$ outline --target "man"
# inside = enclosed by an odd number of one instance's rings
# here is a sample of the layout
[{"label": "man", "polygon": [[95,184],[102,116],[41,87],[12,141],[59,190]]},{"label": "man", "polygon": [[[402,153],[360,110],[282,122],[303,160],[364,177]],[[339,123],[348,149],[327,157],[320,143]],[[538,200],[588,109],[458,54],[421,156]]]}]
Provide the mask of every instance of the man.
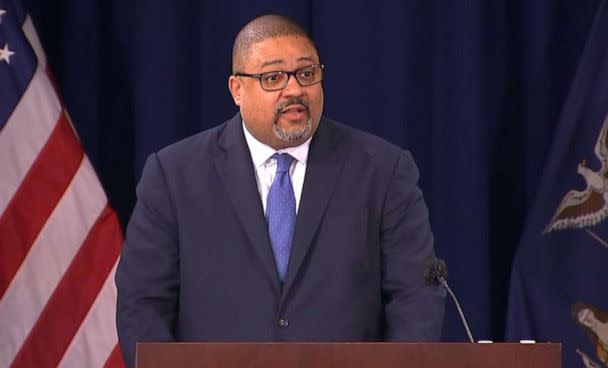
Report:
[{"label": "man", "polygon": [[433,237],[429,226],[427,209],[417,185],[418,171],[409,153],[378,138],[323,118],[323,66],[309,36],[291,20],[280,16],[264,16],[252,21],[239,32],[233,48],[233,73],[227,84],[240,113],[226,123],[170,146],[149,157],[137,189],[138,200],[127,230],[126,239],[116,278],[118,293],[117,323],[121,347],[128,365],[133,365],[136,341],[415,341],[439,339],[445,297],[440,290],[423,284],[423,262],[433,255]]}]

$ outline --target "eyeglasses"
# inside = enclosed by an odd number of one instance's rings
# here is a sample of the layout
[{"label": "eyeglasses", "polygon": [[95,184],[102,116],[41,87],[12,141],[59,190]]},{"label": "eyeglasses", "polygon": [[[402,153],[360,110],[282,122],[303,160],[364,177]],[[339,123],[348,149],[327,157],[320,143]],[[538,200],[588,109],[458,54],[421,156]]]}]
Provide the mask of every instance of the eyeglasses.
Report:
[{"label": "eyeglasses", "polygon": [[298,69],[294,71],[274,71],[257,74],[235,73],[235,76],[255,78],[259,79],[262,89],[269,91],[276,91],[284,89],[287,85],[290,77],[292,74],[301,87],[308,86],[320,83],[323,78],[323,74],[324,64],[314,64],[309,66]]}]

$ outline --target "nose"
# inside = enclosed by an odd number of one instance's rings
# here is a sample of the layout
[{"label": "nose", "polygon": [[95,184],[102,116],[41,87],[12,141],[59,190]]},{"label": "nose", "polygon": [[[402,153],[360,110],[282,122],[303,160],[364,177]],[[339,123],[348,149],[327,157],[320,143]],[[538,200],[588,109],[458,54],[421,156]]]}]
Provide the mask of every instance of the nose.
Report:
[{"label": "nose", "polygon": [[294,74],[290,74],[292,75],[289,75],[286,87],[282,90],[282,94],[286,96],[301,96],[304,92],[303,88],[299,83],[296,78]]}]

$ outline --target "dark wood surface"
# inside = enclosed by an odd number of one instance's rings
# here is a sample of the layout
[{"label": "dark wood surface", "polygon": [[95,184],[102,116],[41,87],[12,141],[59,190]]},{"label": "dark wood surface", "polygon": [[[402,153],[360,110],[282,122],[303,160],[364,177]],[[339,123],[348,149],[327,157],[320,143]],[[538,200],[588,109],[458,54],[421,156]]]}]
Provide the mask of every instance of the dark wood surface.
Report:
[{"label": "dark wood surface", "polygon": [[348,367],[370,368],[415,367],[436,368],[440,367],[461,368],[478,367],[507,368],[561,368],[561,344],[529,344],[507,343],[481,344],[457,343],[140,343],[137,347],[137,368],[162,368],[169,367],[192,368],[207,367],[230,368],[294,368],[317,367],[337,368]]}]

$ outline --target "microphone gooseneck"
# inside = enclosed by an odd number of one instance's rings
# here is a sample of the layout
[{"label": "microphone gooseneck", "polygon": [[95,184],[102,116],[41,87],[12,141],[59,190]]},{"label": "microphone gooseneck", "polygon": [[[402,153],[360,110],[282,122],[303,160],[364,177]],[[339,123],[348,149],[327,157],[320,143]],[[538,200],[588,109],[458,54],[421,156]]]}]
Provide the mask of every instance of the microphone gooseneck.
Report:
[{"label": "microphone gooseneck", "polygon": [[468,338],[471,343],[475,342],[473,338],[465,316],[455,295],[447,283],[447,266],[443,260],[433,257],[427,261],[423,275],[426,283],[430,285],[442,285],[451,297],[455,304],[461,319],[461,321],[466,331]]}]

